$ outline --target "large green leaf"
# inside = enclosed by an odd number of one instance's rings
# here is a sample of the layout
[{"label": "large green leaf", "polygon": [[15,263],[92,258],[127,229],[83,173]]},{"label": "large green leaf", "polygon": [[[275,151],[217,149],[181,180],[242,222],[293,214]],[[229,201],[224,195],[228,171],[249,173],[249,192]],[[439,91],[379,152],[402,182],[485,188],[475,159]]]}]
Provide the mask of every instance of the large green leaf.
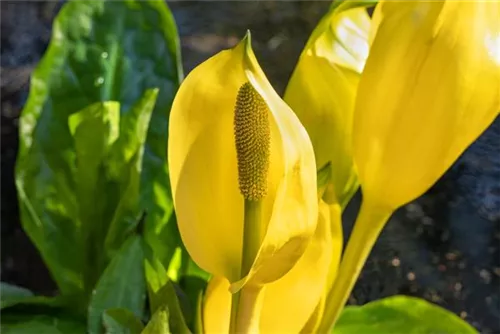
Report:
[{"label": "large green leaf", "polygon": [[[63,295],[81,294],[86,284],[88,293],[108,258],[101,259],[104,241],[104,255],[110,257],[133,227],[145,209],[147,214],[145,237],[166,264],[179,240],[173,219],[166,155],[168,132],[168,116],[172,101],[182,76],[177,32],[172,15],[163,1],[87,1],[75,0],[65,4],[54,22],[52,37],[48,50],[33,73],[29,97],[20,118],[20,145],[16,168],[16,183],[18,190],[23,227],[37,247]],[[144,92],[151,88],[158,88],[157,100],[152,112],[145,145],[134,135],[143,131],[149,117],[147,110],[154,101],[151,90],[144,97]],[[140,175],[132,175],[138,163]],[[138,196],[131,195],[138,186],[140,191]],[[121,105],[119,118],[115,110]]]},{"label": "large green leaf", "polygon": [[126,309],[140,319],[142,316],[145,305],[146,287],[143,265],[144,257],[143,247],[141,238],[137,236],[133,236],[127,240],[119,251],[112,260],[99,280],[90,302],[88,313],[88,331],[91,333],[103,333],[102,318],[104,312],[109,309],[120,308]]},{"label": "large green leaf", "polygon": [[359,333],[382,334],[402,333],[409,334],[460,334],[477,333],[476,330],[456,315],[440,307],[418,298],[403,296],[395,296],[368,303],[362,306],[349,306],[344,309],[340,317],[333,330],[333,334],[355,334]]},{"label": "large green leaf", "polygon": [[4,334],[85,334],[86,332],[84,323],[70,318],[44,315],[6,315],[2,314],[1,325],[1,333]]}]

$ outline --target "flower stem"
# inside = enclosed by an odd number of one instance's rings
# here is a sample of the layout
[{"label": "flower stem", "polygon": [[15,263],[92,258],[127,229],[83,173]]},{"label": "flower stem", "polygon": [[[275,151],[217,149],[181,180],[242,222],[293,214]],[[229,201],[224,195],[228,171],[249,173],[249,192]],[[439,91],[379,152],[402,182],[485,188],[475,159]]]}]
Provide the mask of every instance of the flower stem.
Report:
[{"label": "flower stem", "polygon": [[251,268],[259,250],[261,242],[261,231],[262,201],[258,200],[259,201],[247,200],[245,198],[244,209],[244,222],[243,245],[242,259],[241,276],[243,277],[247,275]]},{"label": "flower stem", "polygon": [[236,329],[238,318],[238,313],[240,297],[241,292],[237,292],[233,294],[232,293],[231,304],[231,308],[230,323],[229,334],[237,333]]},{"label": "flower stem", "polygon": [[328,294],[322,321],[319,328],[318,333],[330,333],[342,310],[357,280],[362,268],[376,241],[379,235],[393,211],[375,206],[369,202],[363,201],[360,211],[350,237],[348,241],[346,249],[341,261],[340,267],[333,285]]},{"label": "flower stem", "polygon": [[[230,333],[258,333],[259,329],[260,314],[262,306],[263,294],[263,287],[245,285],[241,291],[233,294],[232,298],[230,328]],[[241,274],[242,278],[248,275],[259,250],[262,238],[261,231],[262,201],[256,201],[245,199],[244,208],[244,221],[243,244]]]},{"label": "flower stem", "polygon": [[238,309],[238,318],[236,328],[236,333],[259,333],[260,317],[261,309],[262,311],[264,292],[264,287],[260,286],[245,286],[241,291]]}]

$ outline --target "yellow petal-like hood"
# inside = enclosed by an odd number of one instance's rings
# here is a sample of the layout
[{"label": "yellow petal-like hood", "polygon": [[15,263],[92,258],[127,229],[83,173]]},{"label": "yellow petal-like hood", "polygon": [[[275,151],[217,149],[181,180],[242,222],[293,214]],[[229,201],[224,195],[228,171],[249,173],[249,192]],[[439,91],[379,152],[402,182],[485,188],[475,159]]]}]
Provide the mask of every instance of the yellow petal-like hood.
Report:
[{"label": "yellow petal-like hood", "polygon": [[408,1],[400,2],[387,1],[379,4],[376,15],[378,25],[358,90],[354,120],[354,153],[364,197],[390,209],[394,209],[414,199],[429,189],[460,155],[488,126],[495,118],[500,107],[500,1],[436,1],[422,2]]},{"label": "yellow petal-like hood", "polygon": [[[330,228],[330,207],[322,201],[319,212],[318,223],[313,239],[300,259],[294,267],[280,279],[266,286],[260,324],[260,332],[264,334],[287,333],[297,333],[301,331],[318,304],[325,291],[327,278],[334,257],[334,268],[338,267],[338,259],[340,255],[340,249],[332,245],[332,232]],[[210,281],[205,294],[203,310],[204,333],[228,333],[231,304],[231,295],[229,291],[229,283],[225,278],[215,277]],[[341,236],[337,234],[335,238]]]},{"label": "yellow petal-like hood", "polygon": [[[257,62],[250,45],[250,39],[248,34],[235,48],[220,52],[197,67],[184,80],[174,100],[170,116],[168,153],[171,184],[179,229],[183,242],[194,261],[202,268],[215,276],[224,277],[232,283],[239,281],[236,290],[249,281],[256,284],[274,281],[286,273],[301,256],[315,230],[317,217],[316,178],[313,149],[305,130],[291,110],[274,91]],[[240,87],[248,82],[264,100],[269,110],[270,140],[269,171],[267,177],[267,195],[262,201],[263,212],[262,223],[263,239],[254,264],[247,277],[242,278],[240,272],[242,252],[244,211],[244,200],[239,190],[237,159],[233,124],[236,99]]]},{"label": "yellow petal-like hood", "polygon": [[324,198],[330,203],[338,202],[345,206],[358,187],[357,178],[352,155],[352,124],[354,105],[358,82],[368,54],[368,39],[370,20],[365,8],[357,8],[344,10],[343,6],[330,10],[320,22],[312,34],[300,57],[286,90],[284,99],[292,108],[306,128],[313,144],[318,168],[323,167],[326,163],[331,162],[331,178],[333,193],[328,192]]},{"label": "yellow petal-like hood", "polygon": [[230,284],[228,280],[222,277],[213,276],[209,281],[203,299],[202,310],[203,334],[228,334],[230,327],[231,301],[232,296],[229,290]]}]

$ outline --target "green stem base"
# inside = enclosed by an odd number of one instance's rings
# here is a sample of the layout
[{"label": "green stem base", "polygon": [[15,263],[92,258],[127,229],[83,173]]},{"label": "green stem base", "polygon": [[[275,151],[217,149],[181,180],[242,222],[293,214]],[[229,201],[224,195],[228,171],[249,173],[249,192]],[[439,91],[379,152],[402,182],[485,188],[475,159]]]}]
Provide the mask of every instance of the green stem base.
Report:
[{"label": "green stem base", "polygon": [[333,285],[327,296],[323,317],[317,333],[330,333],[344,306],[374,245],[379,235],[393,211],[374,206],[364,201],[362,205],[342,259],[338,273]]}]

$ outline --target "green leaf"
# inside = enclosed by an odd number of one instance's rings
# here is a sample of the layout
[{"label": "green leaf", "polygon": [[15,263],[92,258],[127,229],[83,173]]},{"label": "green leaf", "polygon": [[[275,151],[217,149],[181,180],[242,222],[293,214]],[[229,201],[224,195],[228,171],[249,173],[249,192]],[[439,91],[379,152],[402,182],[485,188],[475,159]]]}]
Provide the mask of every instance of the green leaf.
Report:
[{"label": "green leaf", "polygon": [[2,314],[1,325],[1,333],[4,334],[85,334],[86,332],[84,324],[73,319],[64,317],[56,317],[44,315],[36,315],[32,316],[28,315],[14,315],[16,316]]},{"label": "green leaf", "polygon": [[120,105],[115,102],[97,102],[71,115],[68,120],[68,125],[74,144],[75,162],[73,176],[76,190],[75,194],[78,201],[77,208],[77,224],[81,226],[81,234],[85,281],[87,288],[93,286],[98,276],[107,263],[107,259],[102,256],[103,250],[102,244],[108,228],[108,211],[116,196],[113,190],[113,185],[118,181],[111,183],[104,170],[104,164],[111,150],[119,135],[120,119]]},{"label": "green leaf", "polygon": [[198,266],[194,262],[190,257],[186,249],[182,247],[181,257],[182,267],[180,273],[180,277],[177,282],[178,282],[180,289],[183,293],[180,299],[182,305],[187,304],[184,308],[184,315],[188,327],[195,331],[197,330],[197,326],[200,326],[199,322],[201,315],[199,308],[199,302],[200,296],[202,296],[207,286],[210,275]]},{"label": "green leaf", "polygon": [[196,306],[196,310],[193,320],[192,318],[192,323],[193,329],[194,327],[193,333],[198,334],[202,334],[204,329],[203,324],[203,314],[202,316],[203,308],[203,301],[204,291],[200,291],[197,298]]},{"label": "green leaf", "polygon": [[182,244],[181,251],[181,259],[182,267],[180,272],[181,276],[186,276],[197,277],[207,282],[210,278],[210,274],[205,271],[198,266],[192,259],[183,245]]},{"label": "green leaf", "polygon": [[9,307],[20,304],[40,304],[50,306],[59,306],[63,305],[63,301],[59,298],[55,297],[35,296],[30,290],[20,287],[3,282],[0,282],[0,289],[1,305],[0,309],[8,308]]},{"label": "green leaf", "polygon": [[143,209],[140,205],[140,187],[144,149],[144,145],[146,141],[148,125],[158,96],[158,89],[152,89],[146,91],[141,99],[121,118],[120,127],[120,136],[112,148],[111,155],[107,161],[107,168],[110,178],[122,179],[122,185],[119,190],[120,198],[115,210],[104,242],[106,252],[110,258],[120,246],[126,238],[136,227]]},{"label": "green leaf", "polygon": [[188,297],[182,294],[182,290],[176,288],[169,279],[169,274],[160,261],[155,255],[150,248],[147,248],[144,264],[145,273],[148,290],[150,309],[151,315],[164,306],[168,308],[170,316],[170,327],[174,333],[190,333],[189,329],[186,323],[185,316],[189,319],[192,312]]},{"label": "green leaf", "polygon": [[142,242],[140,237],[133,236],[127,240],[108,266],[99,280],[90,302],[88,313],[88,329],[90,333],[102,333],[102,316],[105,311],[112,308],[123,308],[128,310],[141,319],[145,304],[146,288],[143,266],[144,259]]},{"label": "green leaf", "polygon": [[[168,305],[172,316],[182,315],[184,317],[179,317],[180,330],[184,330],[195,329],[200,315],[198,308],[199,299],[207,285],[209,275],[193,263],[186,252],[179,247],[176,250],[176,254],[171,262],[171,265],[167,271],[151,249],[147,250],[144,265],[151,311],[152,315],[161,305]],[[175,268],[182,276],[177,277],[178,273],[172,274],[173,267],[182,266],[182,268]],[[176,324],[171,324],[172,330],[177,329]],[[172,278],[178,278],[178,285],[174,282]],[[172,287],[174,292],[175,297],[172,297]],[[170,305],[171,300],[176,302]]]},{"label": "green leaf", "polygon": [[183,311],[179,302],[178,295],[176,290],[172,282],[168,281],[158,292],[152,294],[150,299],[151,313],[154,314],[159,310],[165,307],[169,310],[169,326],[174,333],[185,334],[189,334],[191,333],[185,321]]},{"label": "green leaf", "polygon": [[350,334],[359,333],[382,334],[398,333],[417,334],[455,334],[478,333],[475,329],[456,315],[438,306],[419,298],[403,296],[395,296],[368,303],[362,306],[347,306],[343,311],[333,331],[336,334]]},{"label": "green leaf", "polygon": [[[162,307],[155,312],[152,317],[150,321],[145,328],[141,334],[170,334],[169,321],[169,313],[167,307]],[[175,330],[174,333],[178,333]]]},{"label": "green leaf", "polygon": [[33,293],[29,290],[24,288],[8,284],[8,283],[1,282],[0,285],[1,309],[19,303],[20,300],[28,299],[34,297]]},{"label": "green leaf", "polygon": [[167,271],[164,267],[162,263],[150,247],[146,246],[145,249],[144,270],[150,299],[168,282],[168,276]]},{"label": "green leaf", "polygon": [[185,294],[186,303],[189,307],[185,307],[184,316],[186,320],[188,327],[192,329],[196,332],[202,332],[201,321],[201,303],[202,297],[206,289],[208,282],[198,276],[184,276],[180,279],[179,284],[180,288]]},{"label": "green leaf", "polygon": [[137,318],[133,313],[126,309],[120,308],[116,308],[114,309],[108,309],[103,315],[103,323],[107,334],[139,334],[143,331],[144,327],[140,319]]},{"label": "green leaf", "polygon": [[[33,73],[29,97],[20,117],[20,145],[16,168],[16,179],[23,227],[40,252],[62,294],[68,296],[90,292],[99,274],[144,210],[148,212],[145,235],[148,243],[152,245],[164,261],[168,261],[178,241],[169,187],[166,153],[168,133],[168,116],[172,101],[182,76],[178,38],[174,20],[165,3],[161,1],[84,1],[78,0],[65,3],[54,22],[51,42],[46,53]],[[144,131],[147,111],[151,106],[155,93],[158,99],[150,116],[152,121],[148,128],[145,145],[133,136]],[[88,223],[91,216],[97,218],[92,222],[103,229],[82,232],[83,220]],[[93,116],[89,110],[72,117],[87,107],[98,108],[95,103],[105,103],[98,107],[107,111]],[[158,87],[158,93],[147,92],[142,107],[136,104],[146,90]],[[95,197],[92,210],[87,213],[88,195],[92,192]],[[102,240],[89,240],[88,237],[102,239],[106,236],[106,252],[100,252]],[[139,179],[139,197],[129,196],[137,186],[134,177]],[[83,180],[78,179],[81,174],[95,183],[82,186]],[[134,176],[130,169],[135,167],[139,164],[140,176]],[[121,105],[119,125],[116,108]],[[110,223],[113,229],[109,235],[105,233]],[[88,135],[95,128],[95,137]],[[118,171],[124,171],[118,179]],[[87,196],[83,201],[79,195]]]}]

